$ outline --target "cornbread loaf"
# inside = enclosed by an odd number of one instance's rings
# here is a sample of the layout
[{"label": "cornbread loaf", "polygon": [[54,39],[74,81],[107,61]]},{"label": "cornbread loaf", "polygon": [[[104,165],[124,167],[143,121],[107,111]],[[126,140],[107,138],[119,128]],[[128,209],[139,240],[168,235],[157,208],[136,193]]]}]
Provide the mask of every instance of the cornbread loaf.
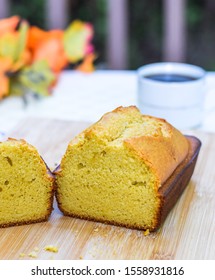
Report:
[{"label": "cornbread loaf", "polygon": [[200,144],[196,138],[183,136],[179,131],[164,120],[149,116],[142,115],[135,106],[125,107],[120,107],[111,112],[104,115],[100,120],[78,135],[70,142],[60,165],[55,172],[56,176],[56,195],[59,208],[65,215],[134,228],[153,231],[158,228],[188,183],[193,171]]},{"label": "cornbread loaf", "polygon": [[0,227],[33,223],[47,220],[51,213],[54,193],[53,185],[54,181],[53,176],[46,166],[46,165],[34,147],[23,140],[8,139],[7,141],[0,143]]}]

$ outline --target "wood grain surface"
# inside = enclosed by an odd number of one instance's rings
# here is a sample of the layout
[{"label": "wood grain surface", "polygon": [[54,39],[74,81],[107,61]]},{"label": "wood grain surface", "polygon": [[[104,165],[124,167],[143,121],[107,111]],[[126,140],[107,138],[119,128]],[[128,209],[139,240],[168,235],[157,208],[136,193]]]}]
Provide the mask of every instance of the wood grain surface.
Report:
[{"label": "wood grain surface", "polygon": [[[170,259],[215,259],[215,168],[214,164],[215,152],[215,135],[191,131],[188,133],[198,137],[202,142],[202,146],[195,170],[190,183],[158,232],[145,236],[143,231],[134,230],[77,219],[68,217],[64,217],[58,209],[56,203],[54,205],[54,210],[48,222],[0,229],[0,259],[33,259],[33,255],[38,259],[59,259],[63,260],[76,259]],[[15,130],[10,133],[10,137],[26,139],[30,143],[37,147],[37,149],[52,170],[60,160],[71,138],[89,125],[88,123],[78,122],[55,121],[44,119],[26,119],[19,124]],[[48,245],[52,245],[58,247],[58,253],[48,252],[43,248]]]}]

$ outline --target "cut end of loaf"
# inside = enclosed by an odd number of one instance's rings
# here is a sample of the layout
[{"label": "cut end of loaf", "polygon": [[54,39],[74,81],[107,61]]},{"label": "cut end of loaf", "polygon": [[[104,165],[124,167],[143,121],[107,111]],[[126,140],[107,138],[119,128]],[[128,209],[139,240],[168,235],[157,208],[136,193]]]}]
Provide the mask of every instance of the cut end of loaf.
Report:
[{"label": "cut end of loaf", "polygon": [[47,220],[52,210],[53,194],[53,176],[50,175],[44,162],[39,155],[36,149],[22,140],[19,141],[11,139],[10,140],[0,143],[0,227],[32,223]]},{"label": "cut end of loaf", "polygon": [[140,162],[121,146],[115,146],[101,145],[95,140],[87,141],[80,149],[69,149],[62,163],[62,168],[57,178],[57,182],[58,188],[57,195],[60,207],[66,214],[83,218],[138,228],[153,227],[155,222],[158,207],[159,209],[159,199],[156,195],[156,177],[150,171],[148,167]]},{"label": "cut end of loaf", "polygon": [[56,173],[57,187],[57,198],[60,209],[67,215],[99,221],[133,228],[154,230],[158,222],[161,204],[161,200],[158,190],[161,185],[168,177],[185,157],[188,149],[188,144],[186,139],[176,130],[164,120],[142,115],[136,107],[132,106],[126,108],[120,107],[113,111],[104,115],[98,122],[90,127],[73,139],[70,143],[61,163],[61,169]]}]

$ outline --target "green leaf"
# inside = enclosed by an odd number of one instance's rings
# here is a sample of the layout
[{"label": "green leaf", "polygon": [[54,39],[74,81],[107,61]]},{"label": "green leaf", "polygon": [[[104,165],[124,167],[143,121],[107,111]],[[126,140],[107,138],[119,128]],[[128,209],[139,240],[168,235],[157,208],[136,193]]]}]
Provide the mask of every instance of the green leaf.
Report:
[{"label": "green leaf", "polygon": [[93,34],[93,32],[92,27],[88,24],[77,20],[70,24],[69,26],[65,31],[63,40],[65,51],[70,62],[74,63],[80,60],[85,56],[87,48],[88,48],[89,42]]},{"label": "green leaf", "polygon": [[19,91],[20,87],[22,86],[26,87],[29,91],[38,95],[44,96],[48,96],[50,94],[50,90],[51,86],[55,79],[54,75],[50,69],[47,62],[43,60],[36,62],[30,66],[23,68],[20,72],[17,78],[17,82],[20,83],[19,89],[15,89]]},{"label": "green leaf", "polygon": [[18,61],[23,53],[26,47],[27,36],[28,28],[29,28],[27,22],[23,21],[20,26],[19,31],[20,32],[14,33],[7,33],[2,36],[0,40],[0,57],[8,57],[14,62]]},{"label": "green leaf", "polygon": [[20,83],[19,78],[18,76],[14,76],[16,77],[11,77],[10,80],[10,95],[17,96],[22,96],[26,94],[27,94],[27,89],[24,85]]},{"label": "green leaf", "polygon": [[15,56],[17,45],[17,37],[12,33],[7,33],[3,35],[0,40],[0,57],[7,57],[11,59],[13,61],[15,60],[16,54]]},{"label": "green leaf", "polygon": [[27,22],[26,21],[22,21],[19,28],[19,37],[16,48],[15,57],[15,61],[19,60],[26,47],[27,37],[29,26]]}]

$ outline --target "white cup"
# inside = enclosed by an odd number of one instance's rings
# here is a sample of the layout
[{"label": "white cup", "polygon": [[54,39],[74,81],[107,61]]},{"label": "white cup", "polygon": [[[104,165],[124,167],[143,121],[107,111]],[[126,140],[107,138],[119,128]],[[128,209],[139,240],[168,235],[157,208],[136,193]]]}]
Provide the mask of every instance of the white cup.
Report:
[{"label": "white cup", "polygon": [[[205,86],[205,76],[206,72],[200,67],[188,64],[167,62],[155,63],[146,65],[141,67],[137,70],[138,76],[138,106],[143,114],[150,115],[165,119],[179,129],[186,129],[197,128],[202,124],[204,112]],[[171,81],[167,80],[168,76]],[[162,80],[166,77],[166,81]]]}]

